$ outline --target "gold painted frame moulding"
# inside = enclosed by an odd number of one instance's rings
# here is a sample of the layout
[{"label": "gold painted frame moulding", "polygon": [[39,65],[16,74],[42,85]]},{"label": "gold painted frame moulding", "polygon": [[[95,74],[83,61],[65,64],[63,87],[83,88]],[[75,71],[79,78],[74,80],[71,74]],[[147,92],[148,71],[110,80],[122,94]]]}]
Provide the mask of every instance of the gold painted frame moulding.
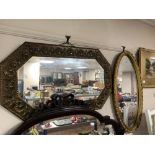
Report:
[{"label": "gold painted frame moulding", "polygon": [[[132,132],[136,130],[139,126],[141,121],[143,106],[143,96],[141,80],[139,68],[137,64],[136,60],[132,54],[128,51],[125,51],[118,55],[118,57],[116,59],[114,71],[113,80],[113,103],[115,112],[117,119],[120,123],[122,127],[123,128],[124,128],[126,132]],[[131,63],[135,72],[137,84],[138,100],[137,114],[134,122],[132,127],[128,127],[124,122],[122,119],[121,114],[121,112],[119,108],[117,93],[118,93],[117,87],[117,83],[118,71],[120,64],[121,61],[124,56],[127,56]]]},{"label": "gold painted frame moulding", "polygon": [[47,44],[30,42],[25,42],[5,59],[0,63],[0,104],[8,110],[23,120],[27,119],[34,113],[34,109],[33,109],[25,102],[19,97],[17,87],[17,70],[29,60],[32,56],[45,57],[56,57],[71,58],[92,59],[96,59],[96,60],[101,66],[104,70],[104,73],[105,87],[102,91],[98,98],[94,100],[89,100],[91,101],[91,105],[94,109],[98,109],[102,108],[105,102],[109,96],[111,92],[112,82],[111,70],[110,65],[101,52],[97,49],[86,48],[71,46]]},{"label": "gold painted frame moulding", "polygon": [[146,59],[148,59],[152,57],[155,57],[155,50],[152,50],[143,48],[139,48],[138,53],[140,70],[141,74],[142,82],[142,86],[145,88],[154,88],[155,86],[155,77],[153,78],[147,78],[146,75]]}]

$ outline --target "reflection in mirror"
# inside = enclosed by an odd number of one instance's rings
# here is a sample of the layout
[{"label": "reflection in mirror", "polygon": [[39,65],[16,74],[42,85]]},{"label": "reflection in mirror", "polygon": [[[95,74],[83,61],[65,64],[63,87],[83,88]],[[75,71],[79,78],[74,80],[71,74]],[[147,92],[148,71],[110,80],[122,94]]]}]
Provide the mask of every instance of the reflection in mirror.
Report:
[{"label": "reflection in mirror", "polygon": [[132,65],[128,57],[127,56],[123,56],[120,62],[119,68],[118,71],[117,85],[118,97],[119,109],[120,107],[121,115],[122,119],[126,125],[126,126],[131,127],[134,125],[134,122],[136,118],[138,105],[137,102],[137,83],[136,79],[135,70],[134,70]]},{"label": "reflection in mirror", "polygon": [[33,57],[23,65],[18,71],[18,92],[21,97],[30,105],[35,108],[39,102],[41,102],[53,104],[51,100],[56,98],[56,105],[63,97],[64,102],[64,96],[69,95],[68,97],[77,100],[85,102],[92,99],[96,99],[100,94],[104,87],[104,72],[103,68],[99,65],[95,59],[86,59],[64,58],[41,57],[40,57]]},{"label": "reflection in mirror", "polygon": [[114,130],[113,130],[112,126],[105,126],[105,125],[100,123],[99,120],[92,116],[88,115],[71,115],[69,116],[61,117],[53,119],[48,120],[37,124],[33,126],[21,134],[26,135],[103,135],[114,134]]}]

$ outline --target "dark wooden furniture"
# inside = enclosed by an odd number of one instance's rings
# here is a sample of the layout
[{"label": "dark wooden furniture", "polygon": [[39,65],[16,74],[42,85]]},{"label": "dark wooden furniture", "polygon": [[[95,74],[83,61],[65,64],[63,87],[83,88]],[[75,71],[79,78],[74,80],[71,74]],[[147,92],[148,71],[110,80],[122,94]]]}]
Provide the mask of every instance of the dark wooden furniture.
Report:
[{"label": "dark wooden furniture", "polygon": [[66,116],[80,114],[86,114],[92,116],[93,116],[98,119],[100,123],[105,123],[105,125],[112,125],[112,126],[114,130],[116,135],[122,135],[124,134],[124,130],[121,127],[119,123],[112,119],[108,116],[103,116],[99,113],[88,108],[76,106],[72,106],[74,107],[64,107],[51,110],[47,110],[43,112],[36,112],[31,118],[27,120],[12,133],[14,135],[19,135],[23,133],[23,132],[31,127],[36,124],[47,120],[61,117]]}]

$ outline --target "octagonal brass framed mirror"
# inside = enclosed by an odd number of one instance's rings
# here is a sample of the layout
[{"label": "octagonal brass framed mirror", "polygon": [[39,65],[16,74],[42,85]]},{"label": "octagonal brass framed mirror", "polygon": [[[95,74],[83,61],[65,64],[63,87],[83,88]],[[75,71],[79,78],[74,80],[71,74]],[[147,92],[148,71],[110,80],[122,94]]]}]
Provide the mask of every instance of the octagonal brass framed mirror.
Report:
[{"label": "octagonal brass framed mirror", "polygon": [[115,112],[117,118],[121,125],[125,130],[127,132],[132,132],[136,130],[139,127],[142,115],[143,100],[142,87],[140,75],[140,72],[138,66],[134,57],[129,51],[124,50],[116,59],[114,71],[113,80],[113,100]]},{"label": "octagonal brass framed mirror", "polygon": [[[99,50],[90,48],[76,47],[72,45],[58,45],[48,44],[29,42],[25,42],[5,59],[0,63],[0,104],[20,118],[24,120],[28,119],[30,116],[36,112],[36,107],[40,106],[40,102],[44,103],[48,104],[52,109],[53,103],[55,107],[68,106],[72,106],[73,102],[76,105],[86,104],[92,109],[101,109],[111,92],[111,88],[112,84],[110,64],[108,62]],[[68,99],[66,103],[66,98]]]}]

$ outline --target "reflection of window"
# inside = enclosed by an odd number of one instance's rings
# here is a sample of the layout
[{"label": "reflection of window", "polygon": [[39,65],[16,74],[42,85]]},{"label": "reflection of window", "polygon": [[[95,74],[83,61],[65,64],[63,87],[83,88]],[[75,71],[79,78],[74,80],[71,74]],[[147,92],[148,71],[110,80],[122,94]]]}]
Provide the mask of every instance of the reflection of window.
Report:
[{"label": "reflection of window", "polygon": [[95,80],[102,81],[104,81],[104,74],[102,73],[96,73],[95,76]]},{"label": "reflection of window", "polygon": [[69,78],[71,76],[68,74],[66,74],[66,78]]},{"label": "reflection of window", "polygon": [[57,73],[55,73],[57,72],[53,73],[53,79],[57,79]]},{"label": "reflection of window", "polygon": [[51,84],[53,82],[53,78],[50,76],[41,76],[40,79],[40,84]]},{"label": "reflection of window", "polygon": [[58,73],[58,79],[62,79],[62,73]]},{"label": "reflection of window", "polygon": [[63,77],[61,72],[54,72],[53,75],[53,79],[62,79]]}]

